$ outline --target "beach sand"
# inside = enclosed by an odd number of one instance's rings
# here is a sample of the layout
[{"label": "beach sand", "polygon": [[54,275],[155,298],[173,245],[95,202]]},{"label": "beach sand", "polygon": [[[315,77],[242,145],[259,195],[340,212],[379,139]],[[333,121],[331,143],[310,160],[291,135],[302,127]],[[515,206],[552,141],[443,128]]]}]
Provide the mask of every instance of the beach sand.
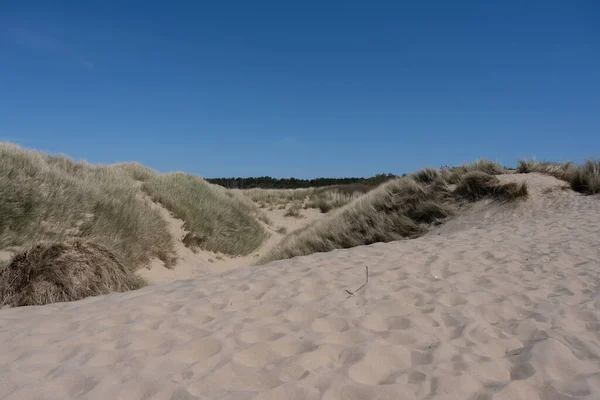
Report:
[{"label": "beach sand", "polygon": [[[0,310],[0,399],[346,399],[350,400],[401,399],[600,399],[600,197],[584,196],[560,188],[564,183],[546,176],[531,174],[500,177],[528,181],[531,195],[528,201],[514,205],[480,202],[462,215],[418,239],[366,246],[234,269],[225,274],[207,272],[195,278],[151,286],[137,291],[90,298],[76,302]],[[348,294],[364,284],[368,265],[369,283],[352,295]]]}]

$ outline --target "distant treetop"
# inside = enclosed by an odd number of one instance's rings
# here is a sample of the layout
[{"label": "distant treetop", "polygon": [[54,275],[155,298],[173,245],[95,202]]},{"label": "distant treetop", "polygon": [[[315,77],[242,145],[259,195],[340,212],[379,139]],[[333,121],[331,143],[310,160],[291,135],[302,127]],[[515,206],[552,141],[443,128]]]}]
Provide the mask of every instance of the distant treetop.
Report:
[{"label": "distant treetop", "polygon": [[386,174],[382,173],[372,177],[364,178],[350,177],[352,178],[323,178],[307,179],[285,178],[278,179],[267,176],[261,177],[253,177],[243,178],[239,177],[223,178],[208,178],[207,181],[227,188],[246,189],[254,188],[277,189],[290,189],[314,187],[321,187],[335,185],[340,185],[361,183],[362,184],[376,186],[384,182],[397,177],[395,174]]}]

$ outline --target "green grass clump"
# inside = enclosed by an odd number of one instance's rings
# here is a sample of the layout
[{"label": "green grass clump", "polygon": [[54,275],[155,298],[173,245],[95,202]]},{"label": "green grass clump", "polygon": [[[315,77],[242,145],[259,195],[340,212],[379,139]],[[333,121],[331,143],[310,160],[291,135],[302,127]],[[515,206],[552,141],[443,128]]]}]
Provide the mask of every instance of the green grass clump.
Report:
[{"label": "green grass clump", "polygon": [[160,203],[177,217],[185,221],[184,228],[193,235],[195,245],[206,250],[232,255],[247,255],[261,245],[268,235],[256,219],[258,211],[251,201],[244,200],[238,195],[230,192],[226,189],[209,183],[200,177],[181,173],[173,173],[162,175],[158,175],[145,182],[142,187],[154,200]]}]

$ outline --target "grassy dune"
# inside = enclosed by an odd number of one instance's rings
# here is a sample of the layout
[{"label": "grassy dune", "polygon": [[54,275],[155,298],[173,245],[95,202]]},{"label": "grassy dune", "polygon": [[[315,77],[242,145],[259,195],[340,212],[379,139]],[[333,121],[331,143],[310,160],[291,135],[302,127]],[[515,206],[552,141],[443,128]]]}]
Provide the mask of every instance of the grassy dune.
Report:
[{"label": "grassy dune", "polygon": [[[523,184],[501,184],[497,178],[483,171],[491,171],[489,162],[479,162],[454,171],[450,174],[431,169],[421,170],[412,175],[395,179],[356,199],[347,205],[330,213],[323,219],[318,221],[302,230],[295,231],[286,236],[282,242],[262,258],[259,262],[264,263],[276,260],[368,244],[421,236],[430,225],[438,223],[457,213],[466,203],[488,197],[509,202],[527,196],[527,187]],[[451,188],[451,182],[455,183],[455,188]],[[499,165],[497,171],[503,170]]]},{"label": "grassy dune", "polygon": [[155,255],[169,265],[173,256],[173,243],[165,222],[155,210],[139,198],[132,170],[143,170],[137,165],[96,166],[83,162],[76,162],[64,156],[52,156],[28,150],[9,144],[0,144],[0,226],[0,248],[28,246],[39,241],[59,242],[72,238],[82,238],[108,247],[122,258],[129,268],[134,269],[142,265]]},{"label": "grassy dune", "polygon": [[104,166],[74,161],[68,157],[51,155],[25,149],[9,143],[0,143],[0,250],[8,248],[24,248],[40,241],[59,242],[74,238],[79,238],[105,246],[119,256],[128,267],[133,270],[143,265],[152,257],[158,257],[168,265],[172,264],[174,254],[172,238],[163,217],[141,196],[140,185],[153,197],[186,222],[186,227],[198,238],[202,238],[202,248],[235,255],[248,253],[260,245],[267,235],[255,218],[266,220],[251,200],[216,185],[209,184],[200,177],[179,173],[162,175],[138,163],[122,163]]},{"label": "grassy dune", "polygon": [[233,255],[246,255],[256,249],[267,238],[267,233],[257,221],[259,214],[258,210],[252,202],[246,201],[226,189],[210,184],[202,178],[181,173],[153,176],[143,184],[143,190],[185,222],[184,228],[190,232],[188,239],[189,243],[206,250]]},{"label": "grassy dune", "polygon": [[143,196],[142,189],[184,221],[192,239],[188,244],[232,255],[248,254],[262,243],[268,234],[256,219],[267,220],[250,199],[206,182],[202,178],[181,173],[162,175],[137,163],[126,163],[104,166],[74,161],[68,157],[51,155],[25,149],[9,143],[0,143],[0,250],[19,251],[11,262],[0,264],[0,305],[27,305],[79,299],[91,295],[137,288],[144,282],[131,273],[154,257],[162,259],[167,267],[174,262],[174,244],[166,222],[158,211]]}]

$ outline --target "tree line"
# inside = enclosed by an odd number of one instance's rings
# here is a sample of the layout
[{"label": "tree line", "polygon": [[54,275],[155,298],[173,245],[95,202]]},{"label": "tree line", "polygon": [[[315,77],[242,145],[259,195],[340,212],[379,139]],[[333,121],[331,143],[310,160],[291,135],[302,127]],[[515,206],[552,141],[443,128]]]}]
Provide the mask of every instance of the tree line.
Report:
[{"label": "tree line", "polygon": [[273,178],[268,176],[260,177],[252,177],[244,178],[240,177],[222,178],[210,178],[206,179],[208,182],[232,189],[248,189],[253,188],[276,189],[291,189],[315,187],[321,187],[335,185],[362,184],[372,186],[376,186],[384,182],[397,177],[397,175],[391,174],[385,174],[381,173],[371,177],[329,178],[301,179],[293,178]]}]

